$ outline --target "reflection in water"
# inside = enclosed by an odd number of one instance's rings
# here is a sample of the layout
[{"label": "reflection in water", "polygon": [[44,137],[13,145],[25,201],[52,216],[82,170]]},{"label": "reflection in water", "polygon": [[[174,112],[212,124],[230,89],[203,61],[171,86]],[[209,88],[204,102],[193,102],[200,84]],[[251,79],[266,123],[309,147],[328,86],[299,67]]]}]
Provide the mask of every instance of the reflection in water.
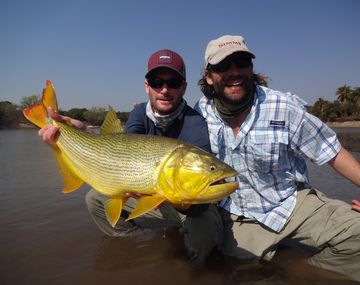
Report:
[{"label": "reflection in water", "polygon": [[114,272],[136,268],[140,269],[150,266],[159,266],[167,260],[175,257],[175,250],[181,248],[181,239],[177,240],[179,236],[177,231],[171,232],[168,230],[165,237],[159,232],[150,232],[143,236],[124,238],[111,237],[103,236],[103,237],[97,247],[95,256],[94,269],[96,271],[101,271]]},{"label": "reflection in water", "polygon": [[[186,261],[181,234],[176,230],[159,231],[131,238],[106,238],[96,227],[87,211],[84,199],[89,188],[85,186],[73,193],[65,194],[61,193],[62,181],[48,147],[40,142],[35,130],[18,130],[14,131],[0,131],[0,195],[0,285],[27,284],[137,284],[195,284],[199,285],[226,284],[327,284],[359,284],[359,283],[343,280],[341,276],[308,266],[305,262],[306,252],[296,251],[285,247],[280,250],[272,262],[256,264],[243,263],[215,252],[211,255],[205,268],[200,270],[193,270]],[[350,202],[351,198],[358,197],[358,188],[342,179],[329,166],[317,167],[310,164],[310,176],[315,186],[331,196]],[[360,160],[360,152],[356,156]]]}]

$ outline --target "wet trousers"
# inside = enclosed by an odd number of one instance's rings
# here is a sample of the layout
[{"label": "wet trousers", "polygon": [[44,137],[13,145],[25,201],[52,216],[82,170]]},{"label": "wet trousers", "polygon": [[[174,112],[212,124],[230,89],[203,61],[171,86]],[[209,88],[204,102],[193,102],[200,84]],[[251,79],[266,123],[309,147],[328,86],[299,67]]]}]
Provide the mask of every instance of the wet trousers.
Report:
[{"label": "wet trousers", "polygon": [[206,258],[210,253],[219,243],[220,236],[222,232],[222,221],[216,205],[209,205],[208,209],[196,216],[186,216],[177,211],[174,207],[166,203],[157,209],[152,210],[145,214],[129,221],[125,221],[130,212],[132,212],[137,203],[135,198],[129,198],[123,209],[121,216],[115,227],[112,227],[107,220],[105,213],[104,204],[108,198],[91,189],[86,196],[86,202],[89,212],[98,228],[104,233],[109,236],[115,236],[122,237],[143,234],[152,230],[159,230],[173,228],[179,228],[184,237],[184,244],[190,263],[196,267],[204,265]]},{"label": "wet trousers", "polygon": [[312,265],[346,275],[355,280],[360,281],[360,213],[352,210],[350,205],[342,201],[327,198],[324,194],[319,191],[312,189],[304,189],[298,191],[297,202],[294,212],[281,232],[277,233],[262,225],[254,220],[242,219],[234,215],[223,209],[220,210],[224,226],[224,238],[223,251],[225,255],[229,255],[241,259],[262,259],[269,260],[274,256],[278,244],[285,239],[290,239],[306,246],[316,249],[316,253],[306,261]]}]

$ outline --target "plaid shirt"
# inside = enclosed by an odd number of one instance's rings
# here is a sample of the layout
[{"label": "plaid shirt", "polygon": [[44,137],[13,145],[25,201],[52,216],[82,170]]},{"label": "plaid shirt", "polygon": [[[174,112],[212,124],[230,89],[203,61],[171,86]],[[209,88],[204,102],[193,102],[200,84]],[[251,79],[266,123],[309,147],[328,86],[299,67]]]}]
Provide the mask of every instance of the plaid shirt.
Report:
[{"label": "plaid shirt", "polygon": [[318,165],[324,164],[336,156],[341,147],[335,133],[317,118],[306,112],[305,107],[305,102],[295,95],[272,90],[261,86],[256,86],[256,95],[250,113],[241,126],[236,137],[229,125],[221,119],[212,101],[203,96],[194,108],[207,120],[208,125],[212,152],[219,158],[234,168],[238,173],[239,188],[227,198],[220,202],[220,206],[234,214],[248,218],[253,218],[277,232],[281,231],[289,218],[296,204],[297,187],[299,183],[304,183],[305,187],[310,187],[305,159],[309,159]]}]

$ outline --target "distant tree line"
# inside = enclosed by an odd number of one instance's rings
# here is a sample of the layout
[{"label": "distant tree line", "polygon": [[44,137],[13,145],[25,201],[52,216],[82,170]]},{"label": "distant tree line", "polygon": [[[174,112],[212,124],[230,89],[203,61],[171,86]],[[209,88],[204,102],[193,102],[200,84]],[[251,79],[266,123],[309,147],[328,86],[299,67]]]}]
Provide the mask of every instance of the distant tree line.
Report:
[{"label": "distant tree line", "polygon": [[[347,85],[343,85],[336,90],[336,100],[332,101],[327,101],[320,97],[313,105],[308,108],[308,111],[325,122],[342,121],[360,121],[360,87],[355,87],[353,88]],[[40,102],[40,95],[37,94],[29,96],[23,97],[19,105],[13,103],[8,101],[0,101],[0,128],[16,128],[21,123],[27,124],[29,122],[23,117],[22,110],[33,104],[36,104]],[[60,114],[83,121],[90,125],[99,126],[104,119],[107,111],[103,108],[94,107],[89,109],[85,108],[73,108],[67,111],[59,110]],[[129,117],[129,112],[117,112],[117,116],[124,125]]]},{"label": "distant tree line", "polygon": [[[23,115],[22,110],[34,104],[38,104],[41,98],[40,95],[32,95],[30,96],[23,97],[19,105],[13,103],[8,101],[0,101],[0,129],[13,128],[18,128],[20,124],[30,124]],[[94,107],[89,109],[85,108],[73,108],[67,111],[63,110],[59,110],[59,114],[83,121],[89,125],[97,126],[101,125],[104,119],[107,112],[106,108],[100,108]],[[129,117],[129,112],[116,112],[117,116],[124,125]]]},{"label": "distant tree line", "polygon": [[337,89],[336,93],[337,99],[331,102],[320,98],[309,108],[309,112],[326,122],[343,121],[360,121],[360,87],[351,88],[351,87],[347,85],[343,85]]}]

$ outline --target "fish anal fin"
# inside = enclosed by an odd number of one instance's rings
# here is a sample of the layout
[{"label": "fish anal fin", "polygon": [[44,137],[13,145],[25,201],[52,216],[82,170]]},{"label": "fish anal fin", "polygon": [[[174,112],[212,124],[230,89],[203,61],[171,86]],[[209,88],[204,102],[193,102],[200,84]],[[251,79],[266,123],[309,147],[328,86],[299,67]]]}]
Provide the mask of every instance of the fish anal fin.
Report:
[{"label": "fish anal fin", "polygon": [[118,221],[120,217],[123,206],[126,202],[127,198],[110,198],[110,199],[106,201],[104,206],[105,208],[105,213],[108,221],[112,227],[114,227]]},{"label": "fish anal fin", "polygon": [[103,123],[100,129],[100,133],[101,135],[105,135],[114,134],[123,133],[123,127],[114,110],[109,105],[109,110],[107,113]]},{"label": "fish anal fin", "polygon": [[56,147],[52,147],[53,152],[55,160],[60,170],[63,180],[64,184],[63,191],[65,193],[73,192],[79,188],[83,185],[84,181],[81,179],[71,170],[66,162],[66,160],[60,150],[60,149],[55,146]]},{"label": "fish anal fin", "polygon": [[142,196],[138,199],[137,204],[135,208],[126,220],[127,221],[135,218],[146,213],[155,208],[165,201],[166,201],[166,198],[162,196],[158,195],[154,195],[152,196]]}]

